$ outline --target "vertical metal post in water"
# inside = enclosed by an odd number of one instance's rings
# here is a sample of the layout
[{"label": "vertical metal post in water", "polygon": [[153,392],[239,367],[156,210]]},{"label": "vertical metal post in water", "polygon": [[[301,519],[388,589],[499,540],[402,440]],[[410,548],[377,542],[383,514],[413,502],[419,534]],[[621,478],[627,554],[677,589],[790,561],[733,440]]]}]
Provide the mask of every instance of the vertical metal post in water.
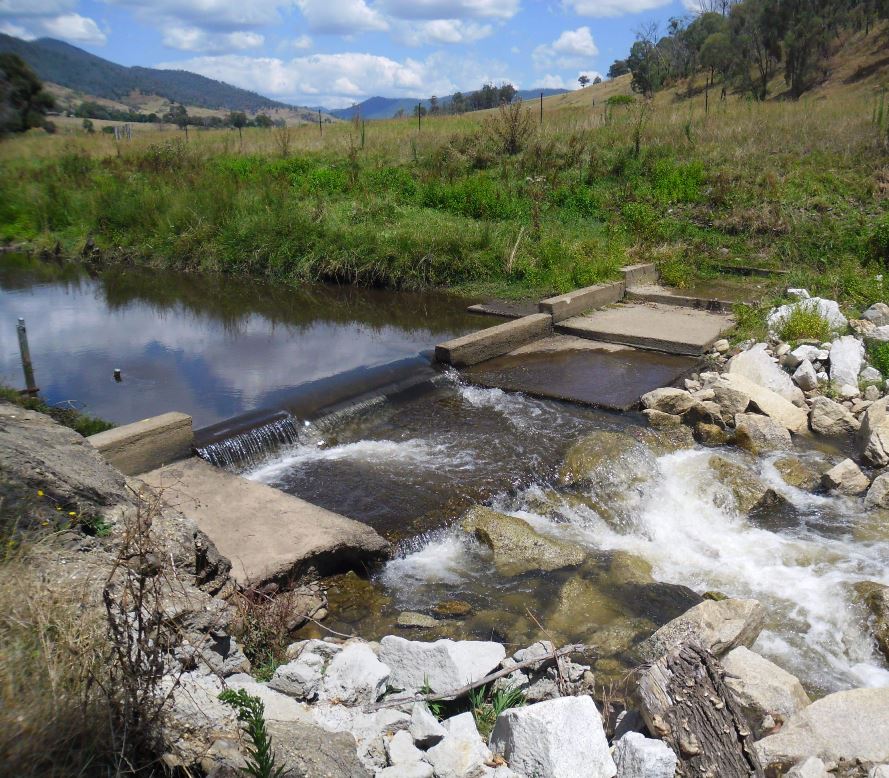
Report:
[{"label": "vertical metal post in water", "polygon": [[34,374],[27,337],[27,333],[24,318],[18,318],[17,331],[23,370],[28,393],[35,394],[38,390],[35,379]]}]

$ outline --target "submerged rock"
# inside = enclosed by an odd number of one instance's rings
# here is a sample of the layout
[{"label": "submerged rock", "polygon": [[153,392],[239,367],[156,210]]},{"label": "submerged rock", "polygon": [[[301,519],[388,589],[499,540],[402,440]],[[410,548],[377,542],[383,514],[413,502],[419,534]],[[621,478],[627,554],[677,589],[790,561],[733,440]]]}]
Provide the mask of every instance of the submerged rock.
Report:
[{"label": "submerged rock", "polygon": [[656,463],[654,458],[639,441],[627,433],[599,430],[584,436],[568,450],[559,474],[560,480],[565,485],[579,484],[597,487],[603,484],[613,484],[617,487],[630,487],[640,484],[656,470]]},{"label": "submerged rock", "polygon": [[591,698],[583,697],[564,697],[506,711],[498,717],[491,738],[491,748],[506,759],[510,767],[522,775],[557,776],[561,778],[613,778],[617,770],[610,753],[600,714]]},{"label": "submerged rock", "polygon": [[[756,737],[761,737],[780,725],[792,715],[808,705],[811,701],[797,678],[763,657],[743,646],[739,646],[728,653],[721,661],[726,673],[725,684],[732,690],[754,728]],[[771,726],[764,726],[769,716]]]},{"label": "submerged rock", "polygon": [[796,488],[812,491],[820,485],[822,471],[804,460],[789,455],[775,460],[773,464],[785,483]]},{"label": "submerged rock", "polygon": [[494,565],[501,576],[510,577],[533,571],[549,572],[563,568],[580,566],[588,553],[578,545],[539,533],[527,521],[479,506],[471,510],[462,521],[463,529],[474,534],[484,544],[491,548],[494,554]]},{"label": "submerged rock", "polygon": [[857,595],[869,610],[871,614],[870,622],[873,635],[879,648],[888,661],[889,659],[889,587],[876,582],[864,581],[856,584],[854,588]]},{"label": "submerged rock", "polygon": [[734,507],[740,514],[745,515],[749,513],[762,503],[773,490],[769,486],[754,470],[743,465],[718,455],[710,456],[708,464],[709,468],[716,476],[719,481],[728,488],[733,498]]},{"label": "submerged rock", "polygon": [[662,627],[638,646],[636,653],[644,662],[654,661],[686,640],[691,640],[719,656],[741,645],[749,647],[755,641],[763,627],[765,619],[765,609],[756,599],[729,599],[719,601],[705,600],[682,615]]},{"label": "submerged rock", "polygon": [[601,626],[607,625],[622,615],[622,607],[613,597],[591,581],[578,577],[572,577],[561,588],[555,605],[544,624],[557,636],[566,638],[566,642],[577,639]]},{"label": "submerged rock", "polygon": [[849,762],[878,763],[889,761],[889,688],[856,689],[834,693],[816,701],[791,717],[778,733],[769,736],[755,743],[754,748],[765,769],[784,769],[810,756],[815,756],[827,763]]}]

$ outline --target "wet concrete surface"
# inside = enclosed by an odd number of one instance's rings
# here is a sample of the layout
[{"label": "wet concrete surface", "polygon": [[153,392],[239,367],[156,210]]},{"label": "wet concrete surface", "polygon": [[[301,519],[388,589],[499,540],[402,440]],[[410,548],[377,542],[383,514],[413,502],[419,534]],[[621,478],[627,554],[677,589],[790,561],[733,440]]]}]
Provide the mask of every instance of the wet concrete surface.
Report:
[{"label": "wet concrete surface", "polygon": [[513,319],[519,318],[538,313],[538,306],[537,302],[528,300],[512,301],[514,300],[490,300],[485,302],[472,305],[467,308],[468,313],[487,315]]},{"label": "wet concrete surface", "polygon": [[564,338],[563,347],[558,346],[559,338],[553,338],[533,349],[527,347],[468,369],[461,374],[469,381],[483,386],[523,392],[530,395],[569,401],[606,409],[625,411],[634,408],[642,395],[654,389],[672,384],[692,371],[699,362],[694,358],[634,349],[587,341],[581,345],[578,338]]}]

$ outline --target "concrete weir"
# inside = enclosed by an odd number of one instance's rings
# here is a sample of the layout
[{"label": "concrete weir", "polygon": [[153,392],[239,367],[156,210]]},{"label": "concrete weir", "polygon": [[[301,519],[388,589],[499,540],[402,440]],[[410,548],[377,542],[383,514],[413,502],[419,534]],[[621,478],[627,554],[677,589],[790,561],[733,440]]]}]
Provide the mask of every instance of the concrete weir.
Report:
[{"label": "concrete weir", "polygon": [[[482,385],[619,410],[632,409],[647,391],[672,384],[693,370],[699,357],[734,323],[729,311],[732,303],[695,298],[658,285],[658,272],[653,264],[645,263],[622,268],[622,280],[587,287],[540,301],[538,317],[527,316],[436,347],[437,360],[462,368],[466,379]],[[488,312],[495,313],[499,308],[489,303]]]}]

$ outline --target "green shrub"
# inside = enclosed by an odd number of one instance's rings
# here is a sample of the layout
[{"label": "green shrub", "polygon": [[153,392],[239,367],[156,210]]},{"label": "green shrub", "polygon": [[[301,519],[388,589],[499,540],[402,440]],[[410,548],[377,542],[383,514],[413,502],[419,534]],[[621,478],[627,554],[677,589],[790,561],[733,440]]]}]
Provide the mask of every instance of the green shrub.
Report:
[{"label": "green shrub", "polygon": [[871,257],[880,262],[885,266],[889,266],[889,212],[881,217],[875,224],[869,238],[868,243]]},{"label": "green shrub", "polygon": [[889,376],[889,342],[869,341],[866,348],[869,362],[885,376]]},{"label": "green shrub", "polygon": [[828,321],[822,317],[814,305],[808,305],[804,302],[793,307],[790,312],[781,323],[777,334],[786,342],[791,342],[803,339],[813,339],[823,342],[832,338],[832,333]]},{"label": "green shrub", "polygon": [[279,778],[284,772],[285,766],[275,764],[275,757],[272,747],[272,741],[267,729],[264,714],[264,704],[260,698],[250,695],[243,689],[236,690],[227,689],[219,694],[219,699],[235,708],[238,718],[250,740],[251,744],[247,749],[248,758],[243,773],[254,778]]}]

